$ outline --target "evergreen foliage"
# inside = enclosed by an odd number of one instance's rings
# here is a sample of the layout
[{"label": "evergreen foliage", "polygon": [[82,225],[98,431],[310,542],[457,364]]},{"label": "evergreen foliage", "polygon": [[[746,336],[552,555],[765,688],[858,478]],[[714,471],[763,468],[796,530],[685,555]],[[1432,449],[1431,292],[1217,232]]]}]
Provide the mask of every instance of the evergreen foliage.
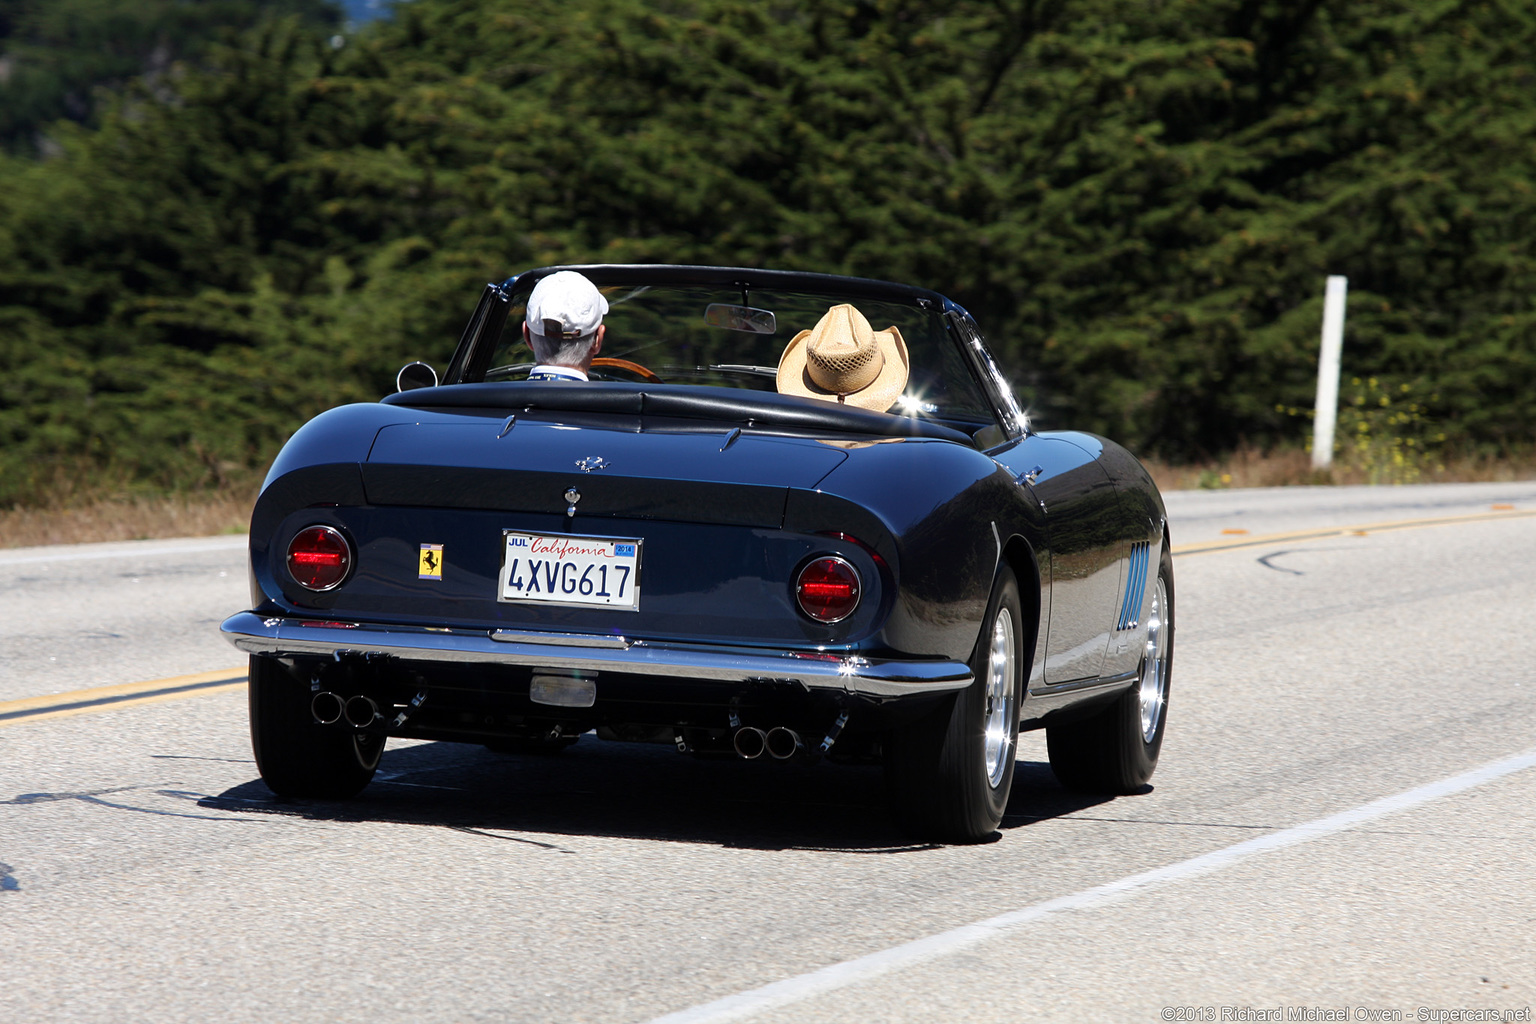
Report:
[{"label": "evergreen foliage", "polygon": [[135,79],[156,86],[178,60],[197,60],[211,41],[249,28],[265,18],[292,14],[320,27],[339,24],[339,11],[327,0],[31,0],[0,0],[0,145],[23,150],[46,142],[46,131],[53,121],[64,118],[83,123],[93,120],[98,91],[116,89]]},{"label": "evergreen foliage", "polygon": [[[445,362],[482,284],[528,266],[575,261],[712,262],[840,272],[930,284],[973,309],[1041,425],[1082,426],[1175,459],[1303,435],[1285,407],[1310,406],[1325,275],[1351,277],[1345,370],[1426,396],[1423,418],[1461,445],[1529,444],[1536,421],[1536,251],[1536,8],[1526,0],[1125,0],[519,0],[412,0],[335,48],[303,18],[262,22],[238,37],[205,41],[152,84],[130,84],[93,124],[52,127],[53,156],[0,156],[0,501],[25,501],[58,465],[174,488],[215,482],[234,466],[260,466],[305,417],[340,402],[378,397],[405,360]],[[0,0],[0,32],[11,17],[31,0]],[[166,11],[214,5],[164,0]]]}]

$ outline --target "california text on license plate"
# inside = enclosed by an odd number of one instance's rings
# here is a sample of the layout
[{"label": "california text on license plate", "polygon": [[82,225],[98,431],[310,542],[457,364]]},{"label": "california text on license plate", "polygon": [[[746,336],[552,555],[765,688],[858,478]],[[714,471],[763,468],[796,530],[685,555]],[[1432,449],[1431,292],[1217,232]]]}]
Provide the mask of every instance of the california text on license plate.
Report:
[{"label": "california text on license plate", "polygon": [[498,600],[504,602],[603,607],[638,611],[641,539],[557,535],[540,535],[506,530],[504,536]]}]

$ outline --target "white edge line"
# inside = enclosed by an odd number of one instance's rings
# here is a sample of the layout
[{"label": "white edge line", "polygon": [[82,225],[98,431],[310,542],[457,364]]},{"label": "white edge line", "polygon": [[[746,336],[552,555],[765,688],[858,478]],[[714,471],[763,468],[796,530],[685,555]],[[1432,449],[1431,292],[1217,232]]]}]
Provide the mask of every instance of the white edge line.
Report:
[{"label": "white edge line", "polygon": [[715,1024],[765,1012],[954,953],[1053,914],[1101,906],[1165,884],[1215,872],[1253,856],[1308,842],[1490,782],[1536,765],[1536,750],[1532,750],[1329,816],[1108,883],[757,988],[652,1019],[648,1024]]},{"label": "white edge line", "polygon": [[250,541],[243,535],[224,542],[214,543],[205,542],[186,546],[152,546],[96,551],[74,551],[16,557],[9,557],[0,552],[0,568],[15,565],[36,564],[118,558],[126,559],[143,556],[156,556],[172,554],[193,555],[200,553],[245,549]]}]

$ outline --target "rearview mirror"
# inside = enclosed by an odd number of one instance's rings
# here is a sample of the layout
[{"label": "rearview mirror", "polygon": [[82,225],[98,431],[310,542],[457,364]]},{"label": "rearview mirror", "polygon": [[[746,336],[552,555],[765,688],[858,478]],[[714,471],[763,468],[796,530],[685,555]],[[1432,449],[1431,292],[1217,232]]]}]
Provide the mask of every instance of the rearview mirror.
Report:
[{"label": "rearview mirror", "polygon": [[705,311],[705,322],[711,326],[748,333],[772,335],[776,330],[776,315],[771,311],[744,306],[715,303],[708,306]]}]

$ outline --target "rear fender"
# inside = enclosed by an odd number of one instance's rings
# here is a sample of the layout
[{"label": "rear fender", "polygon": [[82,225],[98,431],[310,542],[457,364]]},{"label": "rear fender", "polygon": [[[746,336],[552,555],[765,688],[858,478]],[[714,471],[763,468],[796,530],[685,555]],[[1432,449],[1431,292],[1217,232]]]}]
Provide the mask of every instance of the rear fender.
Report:
[{"label": "rear fender", "polygon": [[[826,477],[816,491],[791,489],[786,508],[785,528],[808,533],[843,531],[876,551],[890,566],[897,588],[883,629],[876,642],[903,653],[968,659],[976,644],[996,570],[1004,555],[1004,538],[1024,537],[1026,551],[1043,550],[1023,494],[1010,475],[984,454],[960,445],[921,438],[858,446],[850,450],[849,459]],[[1040,579],[1032,568],[1019,579]],[[1034,565],[1032,558],[1021,555],[1021,564]]]}]

